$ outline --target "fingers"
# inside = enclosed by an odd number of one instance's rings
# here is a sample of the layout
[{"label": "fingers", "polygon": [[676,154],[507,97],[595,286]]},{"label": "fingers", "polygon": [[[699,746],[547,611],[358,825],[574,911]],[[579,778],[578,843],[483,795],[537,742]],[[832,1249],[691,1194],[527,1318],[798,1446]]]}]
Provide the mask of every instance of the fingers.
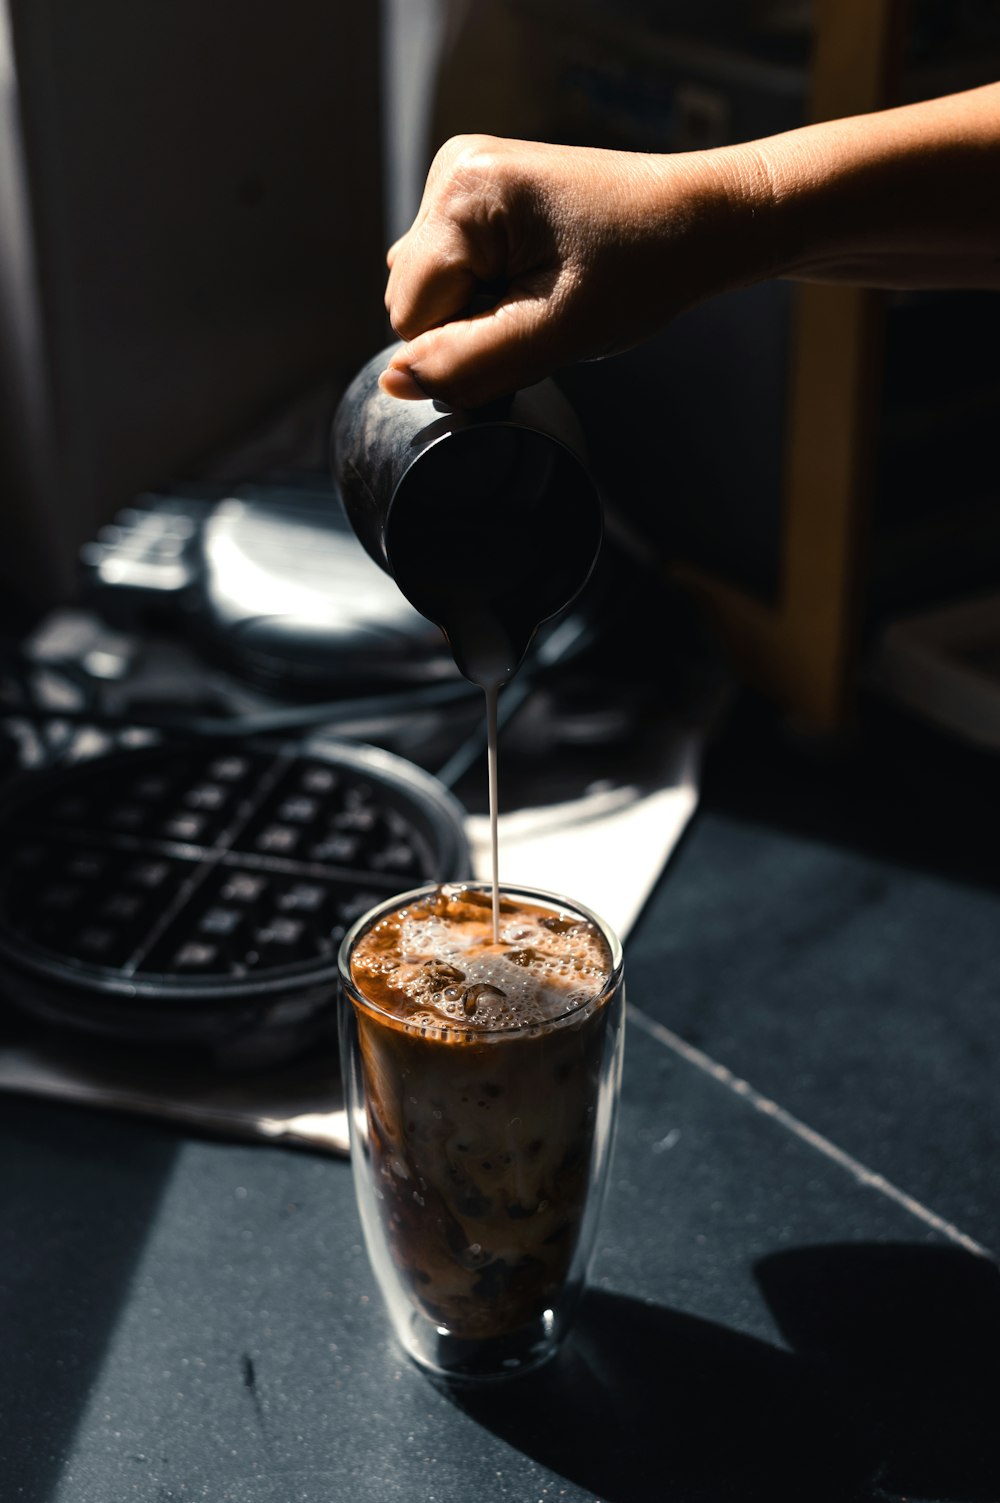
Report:
[{"label": "fingers", "polygon": [[427,179],[421,204],[409,230],[389,248],[386,259],[389,272],[384,300],[393,327],[403,339],[411,339],[437,325],[466,314],[478,288],[496,281],[505,282],[509,271],[509,240],[507,226],[509,208],[504,195],[504,174],[495,168],[492,158],[482,149],[480,138],[455,138],[439,151]]},{"label": "fingers", "polygon": [[[561,312],[567,281],[568,261],[547,194],[539,195],[539,183],[552,179],[551,148],[478,137],[462,137],[445,144],[434,160],[418,213],[410,229],[388,250],[385,304],[393,329],[408,344],[391,362],[380,383],[384,392],[407,400],[430,395],[460,406],[477,405],[540,379],[562,361],[561,341],[575,337]],[[503,294],[493,309],[472,312],[480,292],[492,297],[497,289]],[[574,203],[580,174],[578,169],[570,184]]]},{"label": "fingers", "polygon": [[410,233],[405,248],[396,247],[386,289],[385,302],[392,326],[402,339],[411,339],[437,325],[460,316],[467,309],[478,284],[478,280],[460,246],[449,245],[446,237],[438,234],[433,244],[427,244],[421,230]]}]

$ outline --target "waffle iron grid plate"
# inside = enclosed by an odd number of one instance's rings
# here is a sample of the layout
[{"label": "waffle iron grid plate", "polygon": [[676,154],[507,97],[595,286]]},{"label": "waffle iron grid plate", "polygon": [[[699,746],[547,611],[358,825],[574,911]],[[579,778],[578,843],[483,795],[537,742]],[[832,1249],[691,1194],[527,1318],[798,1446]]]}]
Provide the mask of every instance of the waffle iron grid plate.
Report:
[{"label": "waffle iron grid plate", "polygon": [[429,775],[392,753],[320,739],[292,742],[226,740],[172,742],[112,753],[70,767],[23,775],[8,787],[0,801],[0,974],[4,995],[17,1006],[71,1028],[122,1040],[206,1046],[227,1064],[286,1058],[329,1029],[335,1008],[337,949],[345,930],[366,909],[397,891],[468,876],[469,859],[459,804]]}]

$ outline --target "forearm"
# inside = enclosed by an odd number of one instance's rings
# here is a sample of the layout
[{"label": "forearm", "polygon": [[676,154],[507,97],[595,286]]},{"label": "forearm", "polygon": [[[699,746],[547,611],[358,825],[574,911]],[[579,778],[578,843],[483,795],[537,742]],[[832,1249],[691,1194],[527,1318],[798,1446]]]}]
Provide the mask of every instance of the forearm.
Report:
[{"label": "forearm", "polygon": [[1000,87],[1000,83],[946,98],[869,115],[811,126],[761,141],[705,154],[729,180],[733,214],[756,244],[750,260],[763,263],[766,274],[804,280],[837,281],[881,287],[1000,287]]}]

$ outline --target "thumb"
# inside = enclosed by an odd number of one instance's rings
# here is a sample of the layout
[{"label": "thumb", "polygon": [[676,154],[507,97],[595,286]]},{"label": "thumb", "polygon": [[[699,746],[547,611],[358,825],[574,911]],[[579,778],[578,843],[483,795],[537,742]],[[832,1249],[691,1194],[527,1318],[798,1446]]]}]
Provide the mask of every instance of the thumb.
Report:
[{"label": "thumb", "polygon": [[459,318],[423,332],[394,353],[379,383],[384,392],[405,399],[431,397],[461,408],[477,407],[541,380],[563,362],[553,335],[544,297],[537,292],[521,292],[510,294],[488,311],[470,318]]}]

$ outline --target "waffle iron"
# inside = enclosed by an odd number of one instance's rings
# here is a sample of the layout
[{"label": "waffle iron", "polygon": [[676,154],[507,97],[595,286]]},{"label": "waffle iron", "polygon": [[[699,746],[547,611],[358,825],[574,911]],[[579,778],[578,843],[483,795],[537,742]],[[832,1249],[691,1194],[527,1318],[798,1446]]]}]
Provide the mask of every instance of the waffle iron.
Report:
[{"label": "waffle iron", "polygon": [[61,1027],[147,1047],[190,1046],[228,1066],[258,1066],[294,1056],[331,1027],[336,995],[336,955],[341,937],[357,916],[394,892],[469,875],[469,857],[458,803],[430,775],[388,752],[319,738],[292,742],[230,737],[173,741],[112,752],[76,765],[19,775],[0,794],[0,992],[11,1004]]}]

